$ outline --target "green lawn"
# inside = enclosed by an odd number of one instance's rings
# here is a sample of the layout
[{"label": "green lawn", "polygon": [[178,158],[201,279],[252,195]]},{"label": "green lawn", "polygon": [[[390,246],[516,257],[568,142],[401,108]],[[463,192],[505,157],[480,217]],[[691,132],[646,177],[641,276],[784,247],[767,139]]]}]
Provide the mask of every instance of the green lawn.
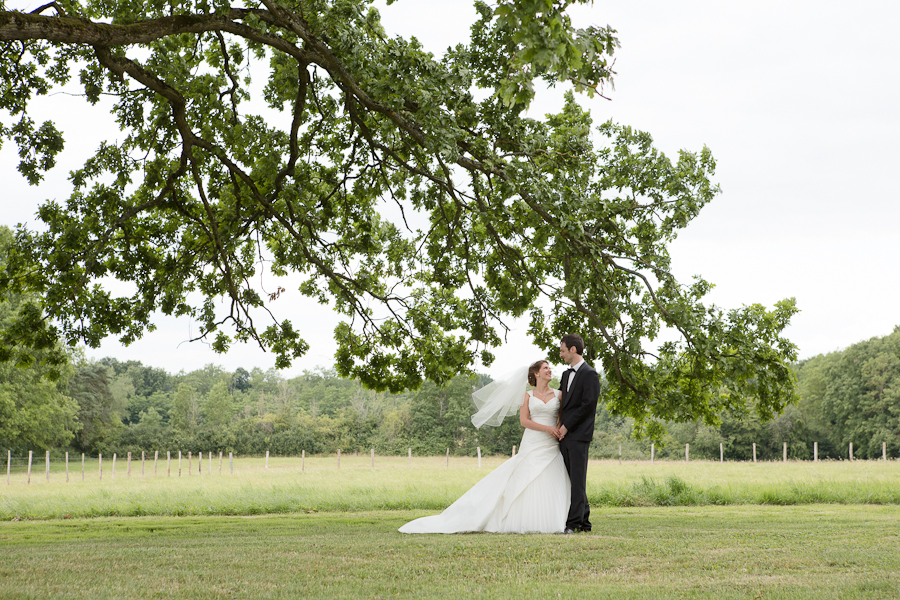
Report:
[{"label": "green lawn", "polygon": [[[310,511],[441,510],[502,461],[504,457],[486,457],[480,470],[476,458],[451,458],[448,468],[444,457],[419,457],[409,463],[406,457],[377,457],[374,470],[368,456],[344,456],[338,469],[336,456],[307,458],[301,469],[300,458],[271,458],[267,470],[263,458],[236,460],[234,474],[229,473],[227,456],[220,476],[216,461],[211,475],[205,460],[203,474],[198,476],[196,459],[189,477],[185,460],[180,478],[175,461],[169,477],[163,460],[155,476],[150,462],[143,477],[133,463],[130,478],[119,463],[115,478],[105,457],[102,481],[94,461],[82,482],[80,469],[66,482],[64,472],[53,471],[48,483],[42,470],[28,485],[24,473],[11,475],[10,484],[0,483],[0,520],[112,516],[253,515]],[[849,504],[900,504],[900,461],[724,463],[701,461],[681,462],[613,461],[592,461],[588,473],[588,494],[592,506],[621,507],[637,506]]]},{"label": "green lawn", "polygon": [[803,506],[734,506],[606,508],[594,509],[594,532],[576,535],[496,535],[406,536],[395,532],[400,524],[430,511],[393,511],[278,515],[259,517],[152,517],[0,522],[0,598],[393,598],[397,597],[452,598],[900,598],[900,506],[807,505]]},{"label": "green lawn", "polygon": [[505,535],[404,536],[395,531],[404,521],[441,510],[504,459],[490,456],[479,469],[475,458],[428,458],[378,457],[372,470],[369,456],[344,456],[339,469],[335,456],[300,459],[277,458],[236,460],[234,473],[216,468],[188,475],[186,460],[181,475],[166,476],[163,462],[155,477],[150,467],[143,477],[133,463],[131,478],[118,465],[115,479],[105,463],[102,482],[96,470],[72,472],[69,483],[55,468],[48,483],[42,471],[28,483],[21,472],[0,486],[0,598],[296,598],[301,597],[576,598],[900,598],[900,461],[758,463],[595,461],[590,465],[588,486],[596,527],[589,536]]}]

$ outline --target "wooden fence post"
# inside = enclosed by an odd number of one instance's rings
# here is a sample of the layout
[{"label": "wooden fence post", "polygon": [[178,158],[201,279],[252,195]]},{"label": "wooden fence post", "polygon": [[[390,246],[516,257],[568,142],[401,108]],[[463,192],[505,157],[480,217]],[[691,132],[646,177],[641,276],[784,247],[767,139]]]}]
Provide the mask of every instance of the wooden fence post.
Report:
[{"label": "wooden fence post", "polygon": [[756,463],[757,461],[756,447],[756,443],[753,443],[752,445],[753,457],[753,463]]},{"label": "wooden fence post", "polygon": [[882,460],[886,462],[887,459],[886,454],[886,442],[883,442],[882,445]]},{"label": "wooden fence post", "polygon": [[853,453],[853,444],[851,441],[849,444],[849,460],[852,461],[854,460]]},{"label": "wooden fence post", "polygon": [[305,448],[301,453],[301,471],[305,471]]},{"label": "wooden fence post", "polygon": [[45,461],[45,471],[46,481],[49,482],[50,474],[50,452],[46,450]]},{"label": "wooden fence post", "polygon": [[31,469],[32,465],[33,451],[29,450],[28,466],[27,471],[27,483],[30,484]]},{"label": "wooden fence post", "polygon": [[145,475],[145,451],[142,450],[142,477],[146,476]]},{"label": "wooden fence post", "polygon": [[85,455],[86,454],[82,453],[82,461],[81,459],[82,467],[82,479],[84,482],[85,478]]},{"label": "wooden fence post", "polygon": [[166,453],[167,463],[167,477],[171,477],[171,451],[167,451]]},{"label": "wooden fence post", "polygon": [[191,474],[192,468],[192,451],[189,451],[188,456],[188,476],[192,475]]},{"label": "wooden fence post", "polygon": [[130,478],[130,470],[132,454],[133,453],[129,452],[127,454],[127,467],[126,472],[128,477]]},{"label": "wooden fence post", "polygon": [[655,459],[655,443],[651,443],[651,464],[653,464]]},{"label": "wooden fence post", "polygon": [[66,474],[66,481],[68,484],[69,480],[69,454],[67,451],[65,454]]},{"label": "wooden fence post", "polygon": [[7,472],[7,484],[10,485],[11,462],[11,450],[8,450]]},{"label": "wooden fence post", "polygon": [[221,476],[222,472],[223,452],[224,451],[220,451],[219,454],[219,473]]},{"label": "wooden fence post", "polygon": [[723,443],[720,442],[720,463],[723,462],[724,462],[724,458]]},{"label": "wooden fence post", "polygon": [[158,471],[157,472],[158,459],[159,451],[157,450],[155,451],[154,460],[154,475],[156,478]]},{"label": "wooden fence post", "polygon": [[622,446],[623,445],[619,444],[619,460],[620,464],[622,460]]},{"label": "wooden fence post", "polygon": [[202,468],[203,456],[202,451],[198,453],[198,475],[202,476]]},{"label": "wooden fence post", "polygon": [[268,470],[269,453],[268,449],[266,452],[265,463],[265,469]]},{"label": "wooden fence post", "polygon": [[411,458],[412,454],[411,452],[411,448],[412,447],[408,448],[408,467],[411,467]]},{"label": "wooden fence post", "polygon": [[515,457],[516,453],[516,445],[513,445],[512,448],[512,457]]},{"label": "wooden fence post", "polygon": [[374,468],[375,451],[373,447],[371,450],[371,468],[375,469]]},{"label": "wooden fence post", "polygon": [[231,452],[229,453],[230,473],[233,474],[233,452]]},{"label": "wooden fence post", "polygon": [[787,462],[787,443],[785,442],[783,442],[783,462]]},{"label": "wooden fence post", "polygon": [[114,479],[115,477],[115,472],[117,457],[117,453],[113,453],[112,465],[111,478]]},{"label": "wooden fence post", "polygon": [[446,467],[450,468],[449,467],[449,446],[446,451]]},{"label": "wooden fence post", "polygon": [[178,460],[178,475],[180,478],[182,471],[182,453],[179,449]]},{"label": "wooden fence post", "polygon": [[337,448],[337,466],[338,470],[340,467],[341,451],[340,447],[338,450]]},{"label": "wooden fence post", "polygon": [[102,453],[98,454],[98,464],[99,480],[102,481]]},{"label": "wooden fence post", "polygon": [[814,462],[817,462],[818,460],[818,442],[814,442]]},{"label": "wooden fence post", "polygon": [[689,443],[686,443],[685,450],[685,458],[686,462],[689,462]]},{"label": "wooden fence post", "polygon": [[478,468],[481,468],[481,453],[480,446],[478,446],[477,449],[478,464]]}]

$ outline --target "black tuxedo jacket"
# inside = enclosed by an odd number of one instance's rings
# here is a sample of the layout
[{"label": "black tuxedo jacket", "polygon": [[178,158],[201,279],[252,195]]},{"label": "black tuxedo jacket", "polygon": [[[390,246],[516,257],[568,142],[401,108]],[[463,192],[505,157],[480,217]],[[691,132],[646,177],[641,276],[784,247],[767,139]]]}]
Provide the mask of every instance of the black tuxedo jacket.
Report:
[{"label": "black tuxedo jacket", "polygon": [[560,386],[561,395],[560,414],[560,420],[567,430],[565,440],[583,441],[588,442],[592,441],[595,422],[595,417],[600,388],[599,376],[593,367],[584,362],[575,373],[571,388],[567,390],[568,386],[568,379],[573,374],[569,371],[564,372]]}]

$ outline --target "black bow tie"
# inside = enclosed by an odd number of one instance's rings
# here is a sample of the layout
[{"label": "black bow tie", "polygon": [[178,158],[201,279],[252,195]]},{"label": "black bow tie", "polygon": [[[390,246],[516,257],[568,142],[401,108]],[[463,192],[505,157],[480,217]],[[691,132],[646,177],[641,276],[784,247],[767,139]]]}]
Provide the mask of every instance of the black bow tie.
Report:
[{"label": "black bow tie", "polygon": [[571,367],[565,371],[568,373],[569,372],[574,372],[577,370]]}]

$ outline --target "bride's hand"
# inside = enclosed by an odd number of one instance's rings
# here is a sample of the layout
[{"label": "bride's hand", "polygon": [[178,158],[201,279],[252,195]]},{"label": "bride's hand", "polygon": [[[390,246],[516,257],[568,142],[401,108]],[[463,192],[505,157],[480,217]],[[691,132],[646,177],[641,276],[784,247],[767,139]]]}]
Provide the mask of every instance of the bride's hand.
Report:
[{"label": "bride's hand", "polygon": [[560,432],[558,427],[551,427],[548,432],[549,433],[553,436],[559,440],[561,437]]}]

